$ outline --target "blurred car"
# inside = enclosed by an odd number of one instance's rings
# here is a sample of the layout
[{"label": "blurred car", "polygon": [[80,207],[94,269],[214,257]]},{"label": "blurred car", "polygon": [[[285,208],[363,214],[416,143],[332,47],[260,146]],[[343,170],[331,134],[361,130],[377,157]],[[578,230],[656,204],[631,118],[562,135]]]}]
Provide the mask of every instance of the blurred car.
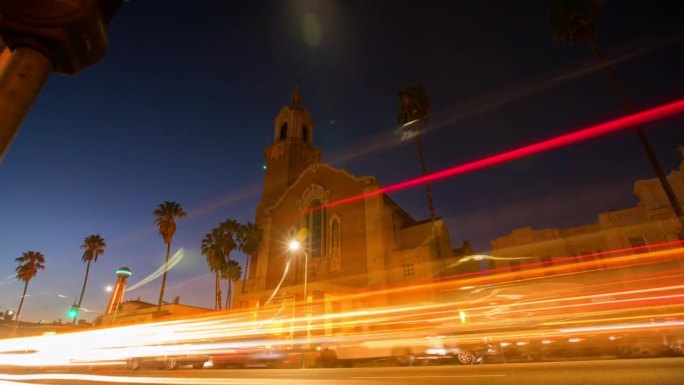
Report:
[{"label": "blurred car", "polygon": [[273,368],[277,368],[297,367],[301,365],[302,355],[300,350],[277,340],[250,340],[240,342],[229,348],[216,353],[211,354],[211,363],[214,368],[247,368],[252,367]]},{"label": "blurred car", "polygon": [[190,354],[186,355],[153,356],[149,357],[133,357],[128,359],[126,365],[129,370],[138,370],[142,368],[151,368],[173,370],[183,366],[191,366],[195,369],[199,369],[203,368],[205,363],[210,360],[210,355],[195,355]]}]

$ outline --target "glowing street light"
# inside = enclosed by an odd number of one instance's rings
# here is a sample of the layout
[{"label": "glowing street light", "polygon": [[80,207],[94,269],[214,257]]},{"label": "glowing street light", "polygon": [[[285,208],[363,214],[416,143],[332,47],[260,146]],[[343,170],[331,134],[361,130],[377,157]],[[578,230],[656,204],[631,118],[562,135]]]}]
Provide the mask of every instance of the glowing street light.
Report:
[{"label": "glowing street light", "polygon": [[300,247],[299,241],[293,240],[289,243],[289,248],[291,251],[295,251],[299,249]]},{"label": "glowing street light", "polygon": [[105,291],[108,292],[112,292],[113,288],[111,285],[109,285],[105,287]]},{"label": "glowing street light", "polygon": [[[289,250],[293,253],[301,249],[301,250],[305,257],[304,287],[304,302],[305,310],[307,313],[307,339],[311,338],[310,337],[310,313],[308,307],[307,282],[308,284],[308,253],[301,247],[300,243],[296,240],[291,240],[288,245]],[[303,354],[302,357],[302,368],[306,367],[305,366],[305,362]]]},{"label": "glowing street light", "polygon": [[306,303],[307,297],[307,292],[308,270],[308,253],[301,247],[300,243],[296,240],[293,240],[289,242],[288,247],[291,252],[295,252],[301,249],[301,250],[305,257],[305,262],[304,283],[304,298]]}]

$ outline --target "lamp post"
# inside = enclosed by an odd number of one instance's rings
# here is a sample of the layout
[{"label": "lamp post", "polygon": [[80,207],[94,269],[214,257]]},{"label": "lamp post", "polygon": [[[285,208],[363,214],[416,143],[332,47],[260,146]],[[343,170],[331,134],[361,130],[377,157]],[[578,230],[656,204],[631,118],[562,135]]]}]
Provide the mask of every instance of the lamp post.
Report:
[{"label": "lamp post", "polygon": [[308,270],[308,254],[303,248],[302,250],[300,244],[298,241],[294,240],[289,243],[289,247],[290,251],[295,252],[301,249],[301,250],[305,256],[305,260],[304,285],[304,295],[305,303],[307,300],[307,292]]},{"label": "lamp post", "polygon": [[[308,348],[308,342],[310,338],[310,312],[308,308],[308,295],[307,291],[308,275],[308,253],[303,249],[298,241],[292,240],[289,244],[289,248],[291,252],[295,252],[301,249],[301,250],[305,257],[304,287],[304,302],[305,310],[307,321],[307,328],[306,332],[307,346]],[[304,351],[302,351],[302,368],[305,368]]]}]

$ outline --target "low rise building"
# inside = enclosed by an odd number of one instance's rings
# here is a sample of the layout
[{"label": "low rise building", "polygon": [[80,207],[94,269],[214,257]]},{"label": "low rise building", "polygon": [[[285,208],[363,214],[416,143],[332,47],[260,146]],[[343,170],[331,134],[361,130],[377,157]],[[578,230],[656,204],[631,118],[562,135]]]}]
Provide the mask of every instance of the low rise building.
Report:
[{"label": "low rise building", "polygon": [[[574,227],[562,228],[533,229],[526,227],[513,230],[509,235],[491,240],[494,267],[516,270],[522,265],[536,262],[544,266],[551,266],[579,256],[582,260],[608,258],[607,251],[630,250],[637,253],[647,251],[649,245],[679,241],[681,226],[658,179],[653,179],[637,181],[634,186],[634,193],[639,203],[634,207],[600,213],[596,222]],[[671,172],[667,177],[680,202],[684,202],[684,160],[679,168]],[[680,151],[684,152],[684,148],[680,147]]]}]

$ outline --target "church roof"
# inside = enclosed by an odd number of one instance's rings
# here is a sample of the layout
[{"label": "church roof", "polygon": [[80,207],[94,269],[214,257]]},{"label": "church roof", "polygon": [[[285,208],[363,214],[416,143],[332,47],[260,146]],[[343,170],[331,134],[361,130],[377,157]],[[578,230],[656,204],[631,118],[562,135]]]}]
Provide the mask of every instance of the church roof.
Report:
[{"label": "church roof", "polygon": [[357,182],[363,183],[367,185],[377,185],[377,182],[374,177],[368,176],[358,177],[344,169],[334,167],[326,163],[313,163],[303,170],[290,186],[284,190],[274,204],[266,209],[266,213],[278,207],[293,188],[295,188],[304,177],[306,175],[310,173],[315,172],[320,168],[324,168],[347,177]]}]

